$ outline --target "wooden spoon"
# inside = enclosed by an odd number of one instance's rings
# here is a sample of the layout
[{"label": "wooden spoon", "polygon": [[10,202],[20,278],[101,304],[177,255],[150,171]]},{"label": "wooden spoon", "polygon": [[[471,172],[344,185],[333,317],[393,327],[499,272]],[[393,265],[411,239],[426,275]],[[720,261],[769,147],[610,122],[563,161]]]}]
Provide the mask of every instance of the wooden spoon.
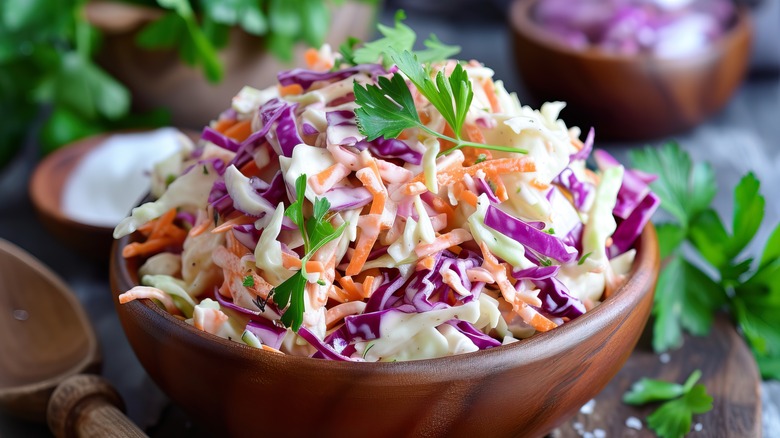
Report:
[{"label": "wooden spoon", "polygon": [[124,408],[121,399],[106,380],[96,376],[78,375],[82,373],[100,371],[101,359],[96,336],[80,303],[61,279],[34,257],[7,241],[0,239],[0,376],[0,408],[20,418],[42,422],[48,413],[50,427],[57,436],[98,436],[89,434],[97,431],[101,421],[110,420],[117,433],[107,434],[105,428],[99,436],[146,436],[118,410]]}]

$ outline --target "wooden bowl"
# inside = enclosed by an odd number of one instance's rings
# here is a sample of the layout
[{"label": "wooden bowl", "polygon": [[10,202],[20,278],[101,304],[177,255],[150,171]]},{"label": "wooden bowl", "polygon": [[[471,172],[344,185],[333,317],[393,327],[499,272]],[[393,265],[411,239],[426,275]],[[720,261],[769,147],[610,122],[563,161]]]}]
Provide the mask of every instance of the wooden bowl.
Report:
[{"label": "wooden bowl", "polygon": [[84,372],[98,372],[101,361],[97,339],[86,315],[77,299],[62,280],[39,261],[21,249],[0,238],[0,335],[0,409],[22,418],[39,421],[44,421],[49,396],[58,384],[69,377]]},{"label": "wooden bowl", "polygon": [[696,125],[722,108],[729,100],[745,75],[751,46],[752,28],[748,11],[740,8],[730,29],[707,49],[682,58],[660,58],[649,54],[627,55],[607,53],[595,48],[582,51],[571,48],[559,41],[534,20],[532,15],[538,0],[514,0],[510,12],[510,23],[517,65],[529,93],[537,102],[560,100],[568,103],[565,119],[586,130],[593,125],[599,138],[615,140],[642,140],[656,138],[683,131]]},{"label": "wooden bowl", "polygon": [[63,211],[61,204],[65,183],[78,164],[88,153],[102,144],[110,137],[111,133],[106,133],[80,140],[61,148],[46,156],[36,167],[30,181],[29,189],[30,197],[37,213],[39,219],[47,230],[63,243],[85,255],[104,261],[108,259],[113,239],[113,227],[98,226],[80,222],[66,215]]},{"label": "wooden bowl", "polygon": [[165,312],[148,299],[119,305],[117,296],[138,283],[138,260],[121,258],[122,248],[131,241],[130,235],[117,241],[112,251],[111,283],[116,309],[130,344],[149,375],[171,399],[196,420],[223,436],[251,436],[260,433],[272,436],[429,436],[541,436],[569,417],[604,388],[631,353],[649,316],[659,265],[657,236],[652,225],[646,227],[637,244],[637,258],[626,283],[610,298],[590,312],[558,328],[507,346],[444,358],[392,363],[351,363],[282,355],[257,349],[202,332]]}]

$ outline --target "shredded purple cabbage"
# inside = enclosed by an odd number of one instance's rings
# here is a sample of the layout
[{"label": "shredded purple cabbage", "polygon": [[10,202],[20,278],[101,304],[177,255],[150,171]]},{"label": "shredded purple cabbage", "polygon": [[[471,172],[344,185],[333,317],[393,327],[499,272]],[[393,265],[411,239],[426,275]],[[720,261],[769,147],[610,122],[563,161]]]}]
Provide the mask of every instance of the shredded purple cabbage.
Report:
[{"label": "shredded purple cabbage", "polygon": [[285,327],[276,326],[273,322],[262,317],[250,319],[245,328],[245,329],[256,336],[263,344],[278,350],[280,348],[287,331]]},{"label": "shredded purple cabbage", "polygon": [[559,238],[537,229],[525,222],[506,213],[491,204],[487,210],[485,218],[485,225],[520,243],[524,246],[539,254],[559,261],[563,263],[567,263],[575,260],[577,256],[577,252],[575,248],[568,246]]},{"label": "shredded purple cabbage", "polygon": [[203,130],[201,135],[201,139],[212,143],[218,146],[233,152],[237,152],[240,146],[239,142],[215,130],[208,126],[205,126]]},{"label": "shredded purple cabbage", "polygon": [[277,78],[280,84],[284,86],[288,86],[294,84],[300,85],[305,91],[309,89],[313,83],[320,81],[327,81],[332,82],[345,79],[360,73],[365,73],[371,76],[387,75],[388,73],[381,64],[361,64],[352,67],[335,71],[330,71],[322,72],[299,68],[283,71],[278,73]]},{"label": "shredded purple cabbage", "polygon": [[568,290],[564,284],[560,282],[557,278],[551,277],[532,281],[540,290],[539,297],[542,302],[542,310],[551,315],[561,317],[566,317],[573,319],[584,314],[586,310],[583,304],[580,300],[569,295]]}]

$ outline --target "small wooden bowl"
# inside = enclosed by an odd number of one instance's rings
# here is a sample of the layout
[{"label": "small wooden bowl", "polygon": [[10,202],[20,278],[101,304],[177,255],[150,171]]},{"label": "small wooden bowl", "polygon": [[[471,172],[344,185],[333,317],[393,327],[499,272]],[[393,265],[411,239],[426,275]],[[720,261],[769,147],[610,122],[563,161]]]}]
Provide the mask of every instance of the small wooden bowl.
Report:
[{"label": "small wooden bowl", "polygon": [[80,161],[90,152],[102,144],[113,134],[106,133],[84,139],[62,147],[47,156],[38,164],[30,180],[29,193],[39,219],[47,230],[63,243],[85,255],[104,261],[108,259],[113,239],[113,228],[83,223],[73,219],[64,213],[61,204],[64,189],[66,182]]},{"label": "small wooden bowl", "polygon": [[685,57],[664,59],[647,54],[633,56],[607,53],[595,48],[582,51],[571,48],[559,41],[533,19],[532,14],[539,0],[515,0],[511,7],[509,20],[514,44],[515,60],[530,95],[537,103],[558,100],[567,102],[566,120],[585,129],[593,125],[599,138],[615,140],[646,140],[680,132],[696,125],[722,108],[731,97],[746,73],[751,44],[752,28],[748,11],[743,8],[738,10],[731,28],[708,48]]},{"label": "small wooden bowl", "polygon": [[0,409],[22,418],[39,421],[44,421],[49,396],[58,384],[67,378],[80,373],[99,371],[101,360],[97,340],[90,323],[79,302],[62,280],[39,261],[24,251],[0,238],[0,326],[0,343],[2,350],[0,357]]},{"label": "small wooden bowl", "polygon": [[119,305],[117,295],[138,284],[138,259],[123,260],[121,251],[131,240],[131,235],[118,240],[113,248],[110,272],[115,305],[128,340],[146,371],[170,398],[196,420],[222,436],[253,436],[260,432],[272,436],[362,436],[383,437],[412,436],[540,436],[561,423],[602,390],[629,357],[647,321],[653,303],[653,291],[659,268],[658,242],[654,227],[648,224],[639,240],[637,257],[626,283],[601,305],[570,323],[520,342],[483,351],[435,359],[389,363],[350,363],[291,356],[263,351],[202,332],[172,316],[147,299]]}]

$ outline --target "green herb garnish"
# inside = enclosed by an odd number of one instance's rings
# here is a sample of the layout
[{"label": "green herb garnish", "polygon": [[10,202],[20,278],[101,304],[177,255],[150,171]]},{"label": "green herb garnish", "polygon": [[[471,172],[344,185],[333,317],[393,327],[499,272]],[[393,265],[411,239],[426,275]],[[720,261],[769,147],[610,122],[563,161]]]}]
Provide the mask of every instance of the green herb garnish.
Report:
[{"label": "green herb garnish", "polygon": [[370,141],[379,137],[396,138],[404,129],[417,128],[430,135],[452,142],[455,146],[439,154],[442,155],[464,147],[470,147],[516,153],[528,153],[525,150],[511,147],[481,144],[463,140],[460,133],[473,98],[471,83],[465,70],[459,63],[450,76],[446,77],[443,71],[439,71],[435,79],[431,79],[430,65],[423,66],[413,54],[408,51],[398,52],[388,49],[391,58],[401,72],[405,74],[423,96],[440,112],[455,134],[455,138],[444,135],[429,128],[420,121],[413,98],[402,76],[396,72],[391,78],[379,77],[377,85],[368,84],[364,86],[355,82],[354,91],[358,107],[355,111],[360,132]]},{"label": "green herb garnish", "polygon": [[272,290],[273,297],[280,309],[286,309],[282,315],[281,320],[286,327],[290,327],[297,332],[303,320],[305,287],[307,282],[306,264],[316,251],[329,242],[339,237],[346,227],[347,222],[335,229],[325,216],[330,208],[330,202],[325,198],[316,198],[313,207],[313,216],[307,220],[304,216],[303,211],[307,178],[305,173],[296,178],[296,193],[297,199],[285,211],[285,215],[291,219],[298,227],[303,238],[305,255],[301,260],[301,269]]},{"label": "green herb garnish", "polygon": [[697,370],[691,374],[683,385],[666,381],[643,378],[633,384],[630,390],[624,394],[623,401],[628,404],[637,405],[661,401],[665,402],[647,418],[648,426],[655,431],[658,436],[665,438],[681,438],[691,430],[692,415],[706,413],[712,409],[713,398],[707,394],[705,385],[695,383],[701,378],[701,372]]},{"label": "green herb garnish", "polygon": [[[681,346],[683,329],[698,336],[709,334],[715,313],[725,310],[729,312],[750,345],[764,378],[780,378],[780,307],[780,226],[776,226],[765,246],[759,263],[741,254],[756,235],[764,215],[765,198],[759,193],[760,183],[752,173],[745,174],[734,189],[734,205],[731,232],[727,231],[720,217],[710,205],[716,193],[714,173],[707,163],[692,164],[690,157],[673,142],[657,149],[646,148],[632,152],[631,156],[635,167],[659,176],[650,186],[661,199],[661,207],[673,217],[673,221],[657,225],[662,257],[666,258],[665,267],[659,277],[653,310],[655,317],[653,340],[654,349],[659,352]],[[683,252],[685,247],[695,250],[696,256],[688,260]]]},{"label": "green herb garnish", "polygon": [[[379,23],[377,27],[383,37],[373,41],[367,42],[360,48],[354,49],[358,41],[356,39],[348,40],[346,45],[340,46],[340,51],[345,61],[351,64],[374,63],[381,59],[386,68],[393,64],[388,53],[408,51],[412,52],[417,36],[413,29],[402,23],[406,16],[403,10],[398,10],[395,15],[395,27],[390,27]],[[435,35],[431,34],[423,43],[427,49],[413,52],[422,63],[446,59],[460,52],[460,47],[447,45],[441,42]]]},{"label": "green herb garnish", "polygon": [[252,275],[248,275],[243,279],[243,281],[242,283],[244,287],[252,287],[255,285],[255,281],[253,276]]},{"label": "green herb garnish", "polygon": [[592,254],[592,252],[588,252],[581,257],[578,262],[578,265],[583,265],[586,261],[588,257]]}]

